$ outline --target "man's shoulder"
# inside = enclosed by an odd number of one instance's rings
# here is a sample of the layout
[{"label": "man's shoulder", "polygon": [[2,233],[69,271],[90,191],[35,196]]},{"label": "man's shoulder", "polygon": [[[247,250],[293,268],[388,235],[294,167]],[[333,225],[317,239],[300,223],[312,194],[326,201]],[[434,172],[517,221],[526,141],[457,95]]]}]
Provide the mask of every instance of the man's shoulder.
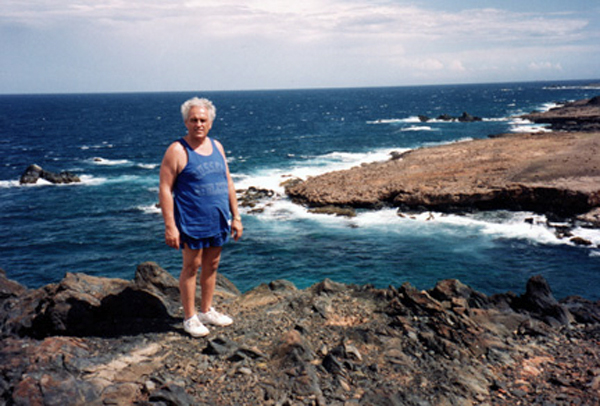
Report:
[{"label": "man's shoulder", "polygon": [[185,148],[180,139],[173,141],[169,146],[167,150],[167,153],[177,153],[175,154],[183,153],[185,152]]}]

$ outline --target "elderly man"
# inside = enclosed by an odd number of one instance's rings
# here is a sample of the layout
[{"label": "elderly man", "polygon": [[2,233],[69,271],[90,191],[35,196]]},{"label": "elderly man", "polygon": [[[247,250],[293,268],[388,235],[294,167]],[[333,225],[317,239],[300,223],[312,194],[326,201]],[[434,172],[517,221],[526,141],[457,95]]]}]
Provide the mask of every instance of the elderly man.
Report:
[{"label": "elderly man", "polygon": [[[209,332],[205,324],[224,326],[230,325],[233,321],[230,317],[216,311],[212,306],[212,302],[216,284],[217,271],[220,260],[222,247],[228,240],[230,235],[236,242],[242,235],[243,229],[235,191],[222,145],[208,136],[216,115],[216,109],[208,99],[193,98],[182,104],[181,111],[187,131],[186,135],[169,146],[165,154],[160,168],[159,199],[165,226],[165,240],[167,245],[176,249],[182,248],[183,264],[179,281],[180,294],[185,316],[184,323],[184,330],[194,337],[206,336]],[[200,268],[201,301],[199,314],[195,311],[196,276]]]}]

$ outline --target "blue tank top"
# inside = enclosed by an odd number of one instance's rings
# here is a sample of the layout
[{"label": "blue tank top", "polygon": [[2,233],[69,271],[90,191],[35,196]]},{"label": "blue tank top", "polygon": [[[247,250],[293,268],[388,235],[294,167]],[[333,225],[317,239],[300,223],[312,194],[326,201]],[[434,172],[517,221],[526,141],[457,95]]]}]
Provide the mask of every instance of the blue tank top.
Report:
[{"label": "blue tank top", "polygon": [[218,149],[214,141],[210,139],[213,150],[211,155],[207,156],[196,153],[182,137],[179,141],[186,150],[188,158],[187,165],[177,177],[174,187],[175,219],[178,229],[189,236],[196,239],[213,237],[230,231],[229,214],[230,210],[229,201],[229,191],[224,158]]}]

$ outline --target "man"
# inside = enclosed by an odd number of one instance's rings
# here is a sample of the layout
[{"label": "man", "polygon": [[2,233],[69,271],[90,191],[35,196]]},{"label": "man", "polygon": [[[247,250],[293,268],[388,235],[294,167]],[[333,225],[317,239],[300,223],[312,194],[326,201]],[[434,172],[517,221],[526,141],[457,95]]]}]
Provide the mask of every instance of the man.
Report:
[{"label": "man", "polygon": [[[160,168],[159,199],[165,226],[165,240],[167,245],[176,249],[182,249],[183,264],[179,282],[180,295],[184,311],[184,330],[194,337],[201,337],[210,333],[205,324],[223,326],[230,325],[233,321],[230,317],[216,311],[212,306],[212,302],[216,284],[217,271],[220,260],[222,247],[228,240],[229,234],[236,241],[242,236],[243,228],[239,212],[235,188],[231,177],[222,145],[208,136],[216,115],[216,109],[208,99],[192,98],[181,105],[181,113],[188,132],[184,137],[172,143],[167,149]],[[200,313],[196,313],[195,302],[196,278],[200,267],[201,295]]]}]

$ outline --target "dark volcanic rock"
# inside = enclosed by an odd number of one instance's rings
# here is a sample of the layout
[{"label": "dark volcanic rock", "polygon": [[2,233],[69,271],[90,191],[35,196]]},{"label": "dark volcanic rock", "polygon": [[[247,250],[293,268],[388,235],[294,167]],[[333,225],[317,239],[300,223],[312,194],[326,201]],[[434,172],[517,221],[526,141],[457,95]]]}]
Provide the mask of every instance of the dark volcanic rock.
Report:
[{"label": "dark volcanic rock", "polygon": [[[474,116],[464,111],[460,116],[456,117],[448,114],[442,114],[436,118],[437,120],[446,121],[472,122],[481,121],[483,120],[480,117]],[[421,122],[426,122],[430,120],[429,116],[422,115],[417,116]]]},{"label": "dark volcanic rock", "polygon": [[534,317],[554,326],[563,325],[570,325],[573,321],[573,317],[570,312],[555,299],[552,294],[550,288],[545,279],[540,276],[534,276],[528,281],[525,294],[521,296],[513,302],[513,308],[519,311],[525,311]]},{"label": "dark volcanic rock", "polygon": [[[136,295],[125,295],[120,307],[124,315],[111,314],[123,323],[131,323],[135,307],[138,319],[163,319],[163,324],[171,324],[170,301],[175,300],[174,281],[153,263],[140,264],[134,281],[107,281],[82,275],[69,275],[60,283],[24,293],[20,285],[3,281],[5,295],[1,299],[3,340],[0,349],[0,399],[7,404],[53,404],[78,405],[127,404],[154,405],[388,405],[539,405],[596,404],[600,394],[600,346],[600,303],[572,296],[557,303],[543,277],[532,277],[523,296],[510,293],[487,296],[456,280],[442,280],[431,290],[420,290],[407,283],[397,288],[377,289],[371,286],[353,286],[325,280],[301,291],[288,281],[274,281],[237,296],[230,294],[219,296],[217,306],[233,316],[235,323],[227,328],[212,327],[209,337],[194,340],[176,328],[161,332],[150,323],[146,330],[122,332],[109,337],[48,335],[68,331],[56,329],[57,324],[76,329],[64,316],[66,308],[81,301],[90,304],[86,314],[104,324],[106,320],[92,308],[128,289],[153,296],[157,302],[138,302]],[[55,327],[43,338],[20,337],[6,328],[6,323],[17,325],[13,318],[25,321],[27,311],[14,313],[15,309],[37,309],[33,314],[54,314]],[[57,299],[61,293],[75,300]]]},{"label": "dark volcanic rock", "polygon": [[[84,336],[101,336],[106,337],[154,331],[170,331],[174,323],[179,321],[180,310],[178,281],[152,261],[138,265],[134,281],[94,277],[89,275],[67,273],[64,279],[58,284],[52,284],[35,290],[21,291],[19,295],[11,294],[4,301],[0,310],[1,336],[13,335],[40,338],[55,335]],[[219,286],[215,296],[232,297],[239,293],[235,287],[223,289],[222,286],[232,285],[219,274]],[[0,278],[0,286],[8,286],[9,282],[4,278]]]},{"label": "dark volcanic rock", "polygon": [[52,183],[57,184],[70,183],[81,182],[81,179],[77,176],[69,172],[65,171],[58,173],[58,174],[51,172],[43,170],[39,165],[31,164],[25,171],[21,176],[20,180],[20,184],[35,184],[40,178]]}]

